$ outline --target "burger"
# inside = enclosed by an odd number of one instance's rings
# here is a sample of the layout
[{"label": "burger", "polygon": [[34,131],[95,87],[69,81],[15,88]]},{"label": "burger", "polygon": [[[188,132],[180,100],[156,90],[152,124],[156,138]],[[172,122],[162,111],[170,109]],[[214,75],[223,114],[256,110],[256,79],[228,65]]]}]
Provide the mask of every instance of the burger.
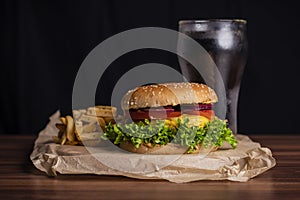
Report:
[{"label": "burger", "polygon": [[203,148],[216,150],[226,142],[234,149],[237,145],[237,141],[232,132],[227,126],[227,121],[221,119],[216,116],[213,110],[213,104],[217,102],[218,98],[214,90],[206,85],[197,83],[181,82],[183,83],[169,83],[145,85],[128,91],[122,99],[121,105],[124,115],[124,120],[122,123],[108,124],[105,128],[104,137],[120,147],[120,148],[130,152],[148,154],[165,154],[188,153],[197,153]]}]

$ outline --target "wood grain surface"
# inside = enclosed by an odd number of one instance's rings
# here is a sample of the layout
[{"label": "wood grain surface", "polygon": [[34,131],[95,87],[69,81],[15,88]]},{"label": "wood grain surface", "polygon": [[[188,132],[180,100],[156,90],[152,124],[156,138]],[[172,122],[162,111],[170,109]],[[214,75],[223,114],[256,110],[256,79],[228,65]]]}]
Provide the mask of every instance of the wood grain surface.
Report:
[{"label": "wood grain surface", "polygon": [[277,165],[270,170],[245,183],[226,181],[200,181],[191,183],[177,184],[159,180],[140,180],[117,176],[77,175],[60,175],[56,177],[47,177],[44,173],[37,170],[30,161],[29,156],[33,148],[34,136],[16,136],[0,135],[0,195],[1,199],[106,199],[232,199],[300,199],[300,135],[256,135],[250,136],[254,141],[258,141],[264,146],[271,148],[273,154],[277,161]]}]

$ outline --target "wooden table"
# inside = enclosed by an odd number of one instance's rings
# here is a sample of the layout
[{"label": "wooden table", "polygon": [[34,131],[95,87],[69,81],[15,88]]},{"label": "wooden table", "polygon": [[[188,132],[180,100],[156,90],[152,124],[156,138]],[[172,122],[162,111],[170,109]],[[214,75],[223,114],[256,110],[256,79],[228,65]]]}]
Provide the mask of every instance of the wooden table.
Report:
[{"label": "wooden table", "polygon": [[249,136],[254,140],[259,142],[264,146],[271,148],[274,156],[277,160],[277,166],[253,179],[245,183],[225,181],[204,181],[182,184],[178,184],[157,180],[138,180],[124,177],[114,176],[78,175],[60,175],[56,177],[47,177],[44,173],[37,170],[30,161],[29,156],[33,148],[34,136],[14,136],[0,135],[0,199],[90,199],[94,198],[101,199],[231,199],[229,200],[238,199],[300,199],[300,136],[295,135],[255,136]]}]

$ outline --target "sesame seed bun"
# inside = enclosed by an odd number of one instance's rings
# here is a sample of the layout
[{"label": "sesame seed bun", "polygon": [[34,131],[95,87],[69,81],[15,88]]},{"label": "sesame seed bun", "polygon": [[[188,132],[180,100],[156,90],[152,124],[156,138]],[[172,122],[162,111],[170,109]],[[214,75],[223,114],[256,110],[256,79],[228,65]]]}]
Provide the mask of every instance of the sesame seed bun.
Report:
[{"label": "sesame seed bun", "polygon": [[182,82],[180,83],[168,83],[153,85],[141,86],[127,92],[123,97],[121,106],[123,110],[135,109],[151,107],[168,106],[175,106],[181,104],[187,104],[202,103],[206,104],[218,102],[217,96],[214,90],[207,86],[206,85],[197,83]]}]

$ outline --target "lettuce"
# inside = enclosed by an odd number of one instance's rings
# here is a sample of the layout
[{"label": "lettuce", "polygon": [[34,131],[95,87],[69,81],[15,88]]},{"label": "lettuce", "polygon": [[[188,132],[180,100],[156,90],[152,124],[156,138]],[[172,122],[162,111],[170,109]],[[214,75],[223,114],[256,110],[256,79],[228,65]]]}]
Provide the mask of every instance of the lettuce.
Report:
[{"label": "lettuce", "polygon": [[165,125],[165,120],[158,120],[151,124],[147,118],[144,122],[123,124],[113,124],[109,123],[105,129],[104,138],[110,140],[117,145],[123,142],[127,141],[132,142],[135,148],[138,148],[142,143],[147,144],[151,144],[151,146],[160,145],[165,145],[171,142],[184,146],[188,148],[188,153],[192,153],[194,151],[198,148],[198,144],[202,144],[207,149],[211,144],[215,147],[219,147],[222,146],[224,141],[228,142],[234,149],[237,145],[237,141],[234,136],[231,130],[227,126],[226,121],[218,118],[214,116],[214,119],[208,123],[203,127],[191,126],[193,127],[188,126],[188,117],[182,120],[178,119],[176,126],[171,126]]}]

